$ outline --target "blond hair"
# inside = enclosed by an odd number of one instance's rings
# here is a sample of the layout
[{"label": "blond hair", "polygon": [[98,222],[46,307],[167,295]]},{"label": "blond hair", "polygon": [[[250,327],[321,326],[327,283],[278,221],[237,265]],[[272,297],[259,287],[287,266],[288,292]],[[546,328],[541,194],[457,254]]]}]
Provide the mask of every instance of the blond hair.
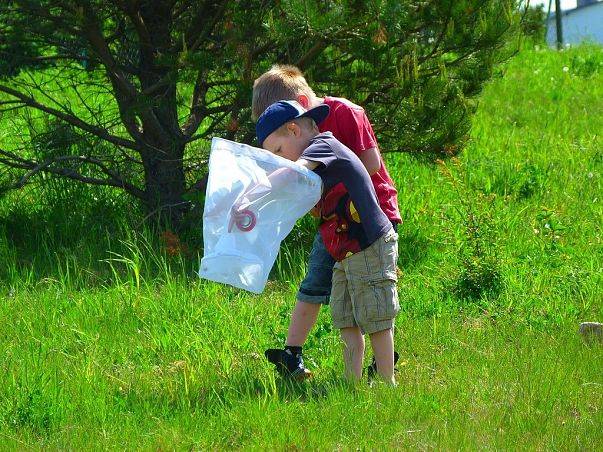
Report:
[{"label": "blond hair", "polygon": [[252,103],[252,116],[255,121],[271,104],[280,100],[297,100],[298,96],[306,95],[312,103],[316,97],[313,90],[311,89],[299,68],[292,65],[275,65],[269,70],[256,79],[253,86]]}]

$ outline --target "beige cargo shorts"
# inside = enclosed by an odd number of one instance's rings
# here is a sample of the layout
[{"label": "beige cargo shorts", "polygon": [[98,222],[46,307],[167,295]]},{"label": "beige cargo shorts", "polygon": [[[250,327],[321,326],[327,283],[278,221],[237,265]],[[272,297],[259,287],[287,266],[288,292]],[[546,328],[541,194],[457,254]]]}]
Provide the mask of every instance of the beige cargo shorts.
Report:
[{"label": "beige cargo shorts", "polygon": [[400,309],[396,284],[397,280],[398,235],[392,228],[367,248],[335,264],[333,271],[331,299],[330,304],[334,328],[360,327],[364,334],[370,334],[394,327],[394,319]]}]

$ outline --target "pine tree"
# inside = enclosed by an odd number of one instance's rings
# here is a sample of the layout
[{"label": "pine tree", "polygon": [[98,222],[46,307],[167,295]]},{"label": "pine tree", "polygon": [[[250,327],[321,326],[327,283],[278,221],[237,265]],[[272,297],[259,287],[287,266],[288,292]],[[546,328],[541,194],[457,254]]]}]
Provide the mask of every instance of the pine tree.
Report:
[{"label": "pine tree", "polygon": [[364,1],[278,0],[220,1],[162,0],[13,0],[0,4],[0,116],[40,112],[29,131],[34,135],[27,147],[16,150],[4,137],[0,143],[0,166],[5,168],[3,186],[19,189],[43,172],[92,184],[117,186],[144,203],[149,211],[177,224],[188,207],[183,197],[193,180],[186,175],[203,170],[203,151],[212,135],[253,143],[253,124],[250,119],[250,103],[253,80],[275,63],[296,64],[304,71],[317,93],[346,97],[365,107],[375,127],[383,151],[447,154],[459,152],[468,131],[476,97],[498,63],[505,58],[519,21],[515,0]]}]

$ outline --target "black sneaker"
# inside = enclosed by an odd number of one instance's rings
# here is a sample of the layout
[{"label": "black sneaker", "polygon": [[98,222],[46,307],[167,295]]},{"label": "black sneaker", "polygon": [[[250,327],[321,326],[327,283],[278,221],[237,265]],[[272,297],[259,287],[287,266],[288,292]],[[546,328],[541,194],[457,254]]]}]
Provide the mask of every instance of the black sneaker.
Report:
[{"label": "black sneaker", "polygon": [[[375,358],[373,356],[371,364],[367,367],[365,369],[366,374],[368,379],[371,380],[376,376],[377,372],[377,367]],[[399,355],[398,353],[394,351],[394,367],[399,359]]]},{"label": "black sneaker", "polygon": [[311,378],[313,374],[304,365],[302,353],[294,354],[290,350],[276,349],[269,349],[264,352],[267,360],[276,366],[277,370],[281,375],[298,381],[302,381],[306,379]]}]

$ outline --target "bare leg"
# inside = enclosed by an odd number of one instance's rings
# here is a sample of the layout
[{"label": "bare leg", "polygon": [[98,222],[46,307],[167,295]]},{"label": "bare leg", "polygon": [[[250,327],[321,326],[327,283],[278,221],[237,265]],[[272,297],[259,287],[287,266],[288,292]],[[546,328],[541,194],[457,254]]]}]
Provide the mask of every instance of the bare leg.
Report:
[{"label": "bare leg", "polygon": [[361,379],[362,375],[362,367],[364,355],[365,343],[364,338],[359,327],[340,328],[341,337],[344,343],[344,348],[343,353],[345,365],[345,374],[348,379],[352,381],[357,381]]},{"label": "bare leg", "polygon": [[371,344],[375,358],[378,373],[385,382],[395,385],[396,384],[394,376],[394,352],[393,333],[392,329],[387,329],[371,334],[370,336]]},{"label": "bare leg", "polygon": [[289,326],[286,344],[288,346],[303,346],[307,338],[310,331],[315,324],[320,310],[321,304],[308,303],[298,300],[291,316],[291,321]]}]

